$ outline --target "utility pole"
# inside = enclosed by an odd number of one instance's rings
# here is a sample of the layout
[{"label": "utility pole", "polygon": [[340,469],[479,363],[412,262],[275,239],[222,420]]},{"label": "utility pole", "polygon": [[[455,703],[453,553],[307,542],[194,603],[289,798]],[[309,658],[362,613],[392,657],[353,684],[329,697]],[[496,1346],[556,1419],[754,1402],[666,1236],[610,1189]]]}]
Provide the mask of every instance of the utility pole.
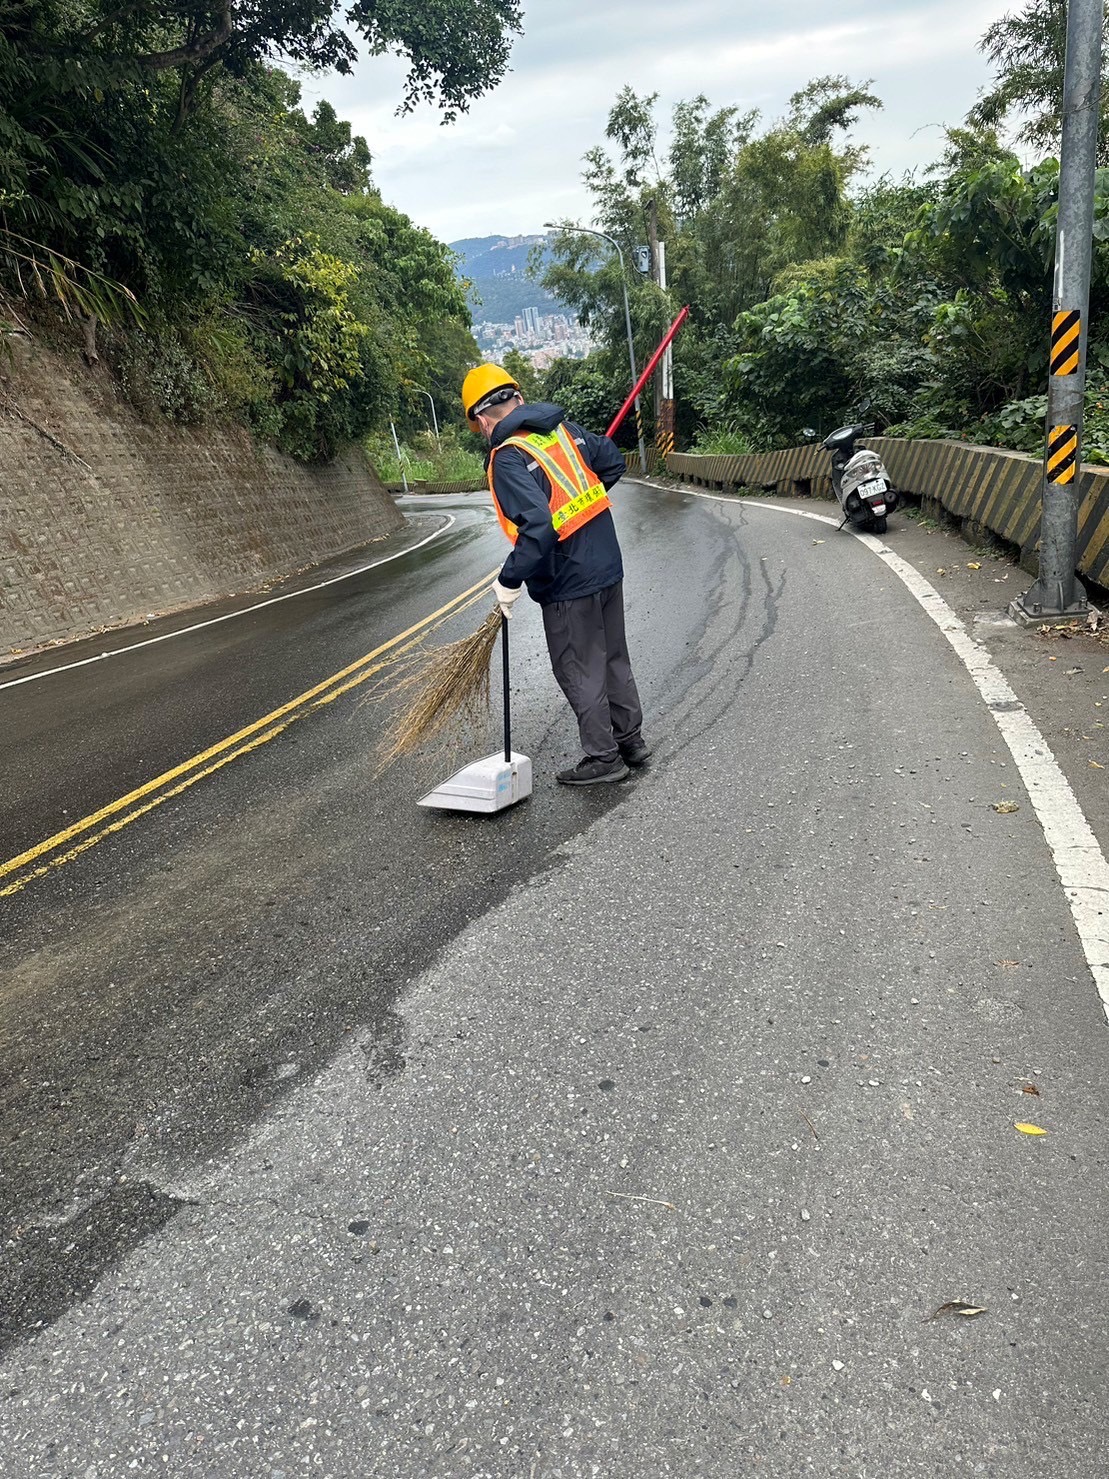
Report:
[{"label": "utility pole", "polygon": [[[673,381],[672,347],[668,345],[664,353],[661,369],[661,396],[660,415],[656,431],[656,443],[665,470],[665,458],[673,452],[675,435],[675,413]],[[665,294],[667,287],[665,243],[659,241],[659,285]]]},{"label": "utility pole", "polygon": [[[652,279],[657,285],[659,282],[659,260],[658,213],[656,200],[652,197],[647,206],[647,225]],[[661,380],[657,378],[653,384],[654,414],[654,425],[656,429],[656,439],[661,416],[662,393]]]},{"label": "utility pole", "polygon": [[[623,252],[617,240],[606,233],[576,225],[559,226],[555,223],[544,223],[546,229],[569,231],[600,237],[610,244],[617,253],[620,265],[625,322],[632,386],[636,384],[638,378],[627,288],[627,275]],[[637,393],[635,400],[635,406],[641,474],[645,477],[648,470],[644,439],[640,400]]]},{"label": "utility pole", "polygon": [[[673,451],[675,426],[672,365],[672,351],[668,345],[663,359],[660,376],[654,381],[655,439],[657,452],[663,461]],[[653,197],[648,203],[648,229],[653,279],[665,295],[667,285],[665,243],[659,240],[657,202]]]},{"label": "utility pole", "polygon": [[1038,579],[1028,592],[1011,603],[1010,613],[1025,625],[1085,616],[1089,605],[1075,573],[1088,323],[1096,153],[1100,108],[1103,19],[1103,0],[1068,0],[1062,131],[1050,363]]}]

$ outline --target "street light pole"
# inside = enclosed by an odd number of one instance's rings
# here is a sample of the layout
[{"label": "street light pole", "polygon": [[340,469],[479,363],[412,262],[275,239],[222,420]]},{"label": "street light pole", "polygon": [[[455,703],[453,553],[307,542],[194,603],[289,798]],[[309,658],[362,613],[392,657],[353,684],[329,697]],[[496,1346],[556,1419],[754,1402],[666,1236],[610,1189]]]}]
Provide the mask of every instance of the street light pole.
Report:
[{"label": "street light pole", "polygon": [[404,467],[403,458],[394,422],[390,420],[390,427],[395,450],[400,470],[403,489],[405,494],[409,493],[408,483]]},{"label": "street light pole", "polygon": [[[618,242],[606,233],[577,225],[559,225],[549,222],[544,224],[545,228],[589,234],[605,240],[615,249],[620,262],[625,320],[632,385],[636,384],[638,378],[627,288],[626,268],[623,252]],[[641,398],[637,395],[635,399],[635,406],[641,474],[645,477],[648,470],[642,426]]]},{"label": "street light pole", "polygon": [[430,406],[435,438],[437,443],[441,451],[441,446],[434,400],[432,394],[419,387],[413,385],[411,388],[421,394],[428,398]]},{"label": "street light pole", "polygon": [[1038,578],[1032,588],[1012,603],[1010,613],[1024,624],[1085,616],[1088,609],[1085,593],[1075,574],[1088,324],[1097,139],[1100,114],[1103,0],[1067,0],[1067,29],[1051,345]]}]

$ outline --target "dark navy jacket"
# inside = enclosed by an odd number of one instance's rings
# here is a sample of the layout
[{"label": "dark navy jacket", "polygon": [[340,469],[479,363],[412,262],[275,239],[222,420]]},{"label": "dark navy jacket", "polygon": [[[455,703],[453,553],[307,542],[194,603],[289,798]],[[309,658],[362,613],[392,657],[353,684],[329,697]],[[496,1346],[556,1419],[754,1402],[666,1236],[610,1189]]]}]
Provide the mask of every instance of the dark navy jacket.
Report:
[{"label": "dark navy jacket", "polygon": [[[623,578],[622,558],[610,509],[592,518],[560,544],[551,520],[549,479],[538,467],[528,470],[529,457],[522,448],[510,447],[497,454],[493,465],[495,494],[505,517],[518,527],[518,539],[500,574],[501,584],[514,589],[526,583],[529,594],[540,606],[595,594]],[[585,461],[609,490],[625,473],[625,460],[612,441],[565,422],[578,444]],[[549,432],[566,419],[561,408],[550,402],[518,407],[495,426],[492,438],[493,449],[511,435],[524,435],[532,431]]]}]

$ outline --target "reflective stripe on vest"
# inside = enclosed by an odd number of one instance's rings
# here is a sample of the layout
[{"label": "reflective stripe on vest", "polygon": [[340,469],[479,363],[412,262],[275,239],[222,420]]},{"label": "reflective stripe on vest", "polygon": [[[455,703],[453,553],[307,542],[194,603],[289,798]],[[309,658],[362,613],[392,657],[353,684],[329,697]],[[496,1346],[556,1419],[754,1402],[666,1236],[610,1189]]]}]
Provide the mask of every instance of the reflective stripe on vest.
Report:
[{"label": "reflective stripe on vest", "polygon": [[503,513],[495,493],[493,471],[495,454],[506,446],[515,446],[531,456],[529,466],[536,466],[545,474],[551,487],[550,504],[552,523],[560,541],[567,539],[592,518],[611,507],[605,488],[585,461],[575,440],[563,423],[552,432],[509,437],[492,450],[488,467],[488,482],[498,520],[507,537],[515,544],[519,530]]}]

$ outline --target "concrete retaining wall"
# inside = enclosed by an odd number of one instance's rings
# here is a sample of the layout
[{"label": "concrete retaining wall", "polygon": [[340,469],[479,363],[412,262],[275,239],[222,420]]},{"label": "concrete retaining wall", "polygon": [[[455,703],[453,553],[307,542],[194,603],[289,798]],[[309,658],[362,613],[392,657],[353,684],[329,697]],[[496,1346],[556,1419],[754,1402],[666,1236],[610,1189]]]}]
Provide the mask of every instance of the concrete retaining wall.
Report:
[{"label": "concrete retaining wall", "polygon": [[[866,442],[883,458],[896,488],[935,501],[954,516],[1001,537],[1020,548],[1022,563],[1032,571],[1036,570],[1040,511],[1041,460],[1024,454],[948,441],[909,441],[873,437]],[[761,454],[701,457],[674,453],[667,460],[669,472],[700,484],[724,489],[746,487],[831,497],[828,453],[810,445]],[[1109,586],[1109,469],[1083,466],[1080,476],[1078,570],[1101,586]]]},{"label": "concrete retaining wall", "polygon": [[359,450],[325,466],[309,467],[256,445],[244,429],[145,424],[116,394],[107,375],[18,340],[0,378],[0,657],[242,591],[339,555],[403,526],[403,519]]}]

